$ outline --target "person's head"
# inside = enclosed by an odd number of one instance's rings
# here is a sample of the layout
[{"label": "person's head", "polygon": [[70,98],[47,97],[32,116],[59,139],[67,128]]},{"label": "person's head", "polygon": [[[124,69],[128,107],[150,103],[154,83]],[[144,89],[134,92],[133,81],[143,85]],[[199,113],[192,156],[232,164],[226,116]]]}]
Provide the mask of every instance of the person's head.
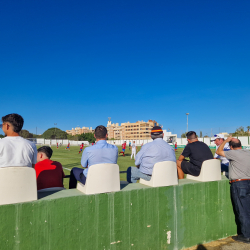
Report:
[{"label": "person's head", "polygon": [[233,150],[241,149],[242,148],[241,141],[240,140],[236,138],[232,138],[232,139],[229,143],[230,149]]},{"label": "person's head", "polygon": [[190,131],[186,133],[186,138],[187,136],[188,143],[190,143],[194,142],[198,140],[197,137],[196,132],[192,131]]},{"label": "person's head", "polygon": [[21,130],[23,126],[24,122],[24,119],[20,115],[13,113],[2,117],[2,129],[6,136],[7,135],[14,134],[18,134]]},{"label": "person's head", "polygon": [[53,153],[53,149],[52,151],[51,147],[45,146],[40,147],[37,151],[38,151],[37,156],[37,162],[38,162],[42,161],[46,159],[50,159]]},{"label": "person's head", "polygon": [[107,130],[105,126],[101,125],[100,125],[95,128],[94,137],[98,140],[106,140],[107,138]]},{"label": "person's head", "polygon": [[160,126],[156,126],[152,128],[151,133],[151,138],[154,140],[160,138],[162,139],[164,135],[163,132],[162,128]]},{"label": "person's head", "polygon": [[214,143],[218,146],[222,144],[224,140],[224,135],[222,134],[217,134],[213,136],[215,137],[211,139],[211,142],[214,141]]},{"label": "person's head", "polygon": [[135,141],[132,142],[135,143]]}]

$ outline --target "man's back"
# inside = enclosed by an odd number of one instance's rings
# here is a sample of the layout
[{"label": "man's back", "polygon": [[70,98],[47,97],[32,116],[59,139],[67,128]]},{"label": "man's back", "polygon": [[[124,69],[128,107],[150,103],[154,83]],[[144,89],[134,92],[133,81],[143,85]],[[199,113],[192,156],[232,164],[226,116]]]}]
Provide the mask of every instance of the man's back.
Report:
[{"label": "man's back", "polygon": [[61,163],[47,159],[44,160],[39,162],[35,164],[35,166],[37,182],[37,188],[38,190],[46,188],[57,187],[63,187],[63,179],[65,175],[64,174]]},{"label": "man's back", "polygon": [[250,179],[250,152],[249,150],[239,149],[237,150],[232,150],[224,152],[227,158],[230,161],[229,166],[229,178],[230,180],[239,179]]},{"label": "man's back", "polygon": [[202,164],[205,160],[213,159],[213,156],[211,151],[208,146],[204,143],[199,141],[197,141],[187,144],[182,153],[183,156],[185,157],[189,157],[190,159],[190,163],[200,168]]},{"label": "man's back", "polygon": [[35,144],[19,136],[8,136],[0,140],[0,167],[17,166],[26,166],[31,167],[33,166],[31,165],[36,163],[37,155],[37,150]]},{"label": "man's back", "polygon": [[[112,163],[116,164],[117,163],[118,153],[118,148],[114,145],[109,144],[104,140],[99,140],[96,144],[91,147],[86,148],[83,152],[81,161],[81,165],[84,167],[89,167],[92,165],[104,163]],[[85,176],[87,176],[88,168],[83,171],[83,172]]]},{"label": "man's back", "polygon": [[136,166],[140,165],[140,171],[145,174],[152,175],[152,172],[154,164],[158,162],[165,161],[176,161],[175,153],[173,148],[166,142],[163,139],[159,138],[151,142],[144,145],[138,153],[137,152],[135,164]]}]

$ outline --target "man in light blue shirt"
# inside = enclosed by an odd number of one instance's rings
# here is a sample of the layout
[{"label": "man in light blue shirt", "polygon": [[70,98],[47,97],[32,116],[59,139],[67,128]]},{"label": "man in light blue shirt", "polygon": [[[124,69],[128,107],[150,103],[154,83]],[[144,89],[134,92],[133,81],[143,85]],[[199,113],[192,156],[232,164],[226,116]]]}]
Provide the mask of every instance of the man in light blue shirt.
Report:
[{"label": "man in light blue shirt", "polygon": [[143,179],[149,181],[151,178],[154,165],[156,163],[164,161],[171,161],[176,162],[176,159],[174,150],[168,143],[163,140],[164,135],[162,130],[160,126],[155,126],[151,131],[151,137],[153,141],[144,145],[141,149],[136,156],[135,163],[136,167],[129,167],[127,171],[127,181],[130,183],[136,183],[138,179],[142,178]]},{"label": "man in light blue shirt", "polygon": [[109,144],[106,142],[107,138],[107,130],[104,126],[100,125],[101,126],[96,127],[94,136],[96,139],[96,144],[91,147],[86,148],[83,152],[81,162],[82,167],[86,168],[87,169],[76,168],[72,168],[72,169],[70,173],[69,189],[76,188],[77,182],[78,181],[79,181],[84,184],[85,184],[87,176],[88,170],[91,166],[92,165],[106,163],[111,163],[115,164],[117,163],[118,153],[118,148],[114,145]]}]

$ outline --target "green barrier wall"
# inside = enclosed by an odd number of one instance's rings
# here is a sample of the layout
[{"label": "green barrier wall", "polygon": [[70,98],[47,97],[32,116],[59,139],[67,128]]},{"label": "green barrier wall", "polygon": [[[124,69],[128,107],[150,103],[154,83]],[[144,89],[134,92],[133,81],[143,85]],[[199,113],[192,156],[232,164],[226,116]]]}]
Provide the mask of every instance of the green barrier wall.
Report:
[{"label": "green barrier wall", "polygon": [[64,190],[47,196],[37,201],[24,203],[0,206],[0,220],[1,234],[0,243],[1,249],[14,249],[27,250],[42,249],[46,250],[63,249],[91,249],[122,249],[126,250],[131,249],[180,249],[222,238],[236,234],[236,227],[230,199],[228,180],[224,179],[220,181],[203,183],[189,180],[181,180],[178,186],[151,188],[138,183],[128,185],[120,192],[87,196],[76,190]]}]

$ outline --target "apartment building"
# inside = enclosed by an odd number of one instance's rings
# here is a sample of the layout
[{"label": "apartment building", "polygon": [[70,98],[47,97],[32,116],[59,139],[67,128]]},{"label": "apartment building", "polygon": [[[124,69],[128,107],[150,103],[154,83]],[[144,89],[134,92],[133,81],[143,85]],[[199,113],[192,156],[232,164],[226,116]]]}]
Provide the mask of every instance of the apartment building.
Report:
[{"label": "apartment building", "polygon": [[121,140],[122,138],[122,132],[121,134],[122,129],[119,125],[119,123],[113,123],[113,125],[109,119],[107,126],[108,136],[109,139]]},{"label": "apartment building", "polygon": [[66,130],[66,133],[72,135],[76,135],[86,133],[94,133],[94,131],[91,126],[89,129],[89,127],[85,127],[79,128],[81,127],[75,127],[77,128],[72,128],[72,130]]},{"label": "apartment building", "polygon": [[119,123],[111,123],[111,120],[109,120],[107,126],[108,133],[108,137],[109,139],[122,140],[136,140],[151,139],[151,129],[155,126],[160,125],[154,120],[148,120],[148,122],[140,121],[138,121],[134,123],[126,122],[128,123],[121,123],[121,126],[119,126]]}]

